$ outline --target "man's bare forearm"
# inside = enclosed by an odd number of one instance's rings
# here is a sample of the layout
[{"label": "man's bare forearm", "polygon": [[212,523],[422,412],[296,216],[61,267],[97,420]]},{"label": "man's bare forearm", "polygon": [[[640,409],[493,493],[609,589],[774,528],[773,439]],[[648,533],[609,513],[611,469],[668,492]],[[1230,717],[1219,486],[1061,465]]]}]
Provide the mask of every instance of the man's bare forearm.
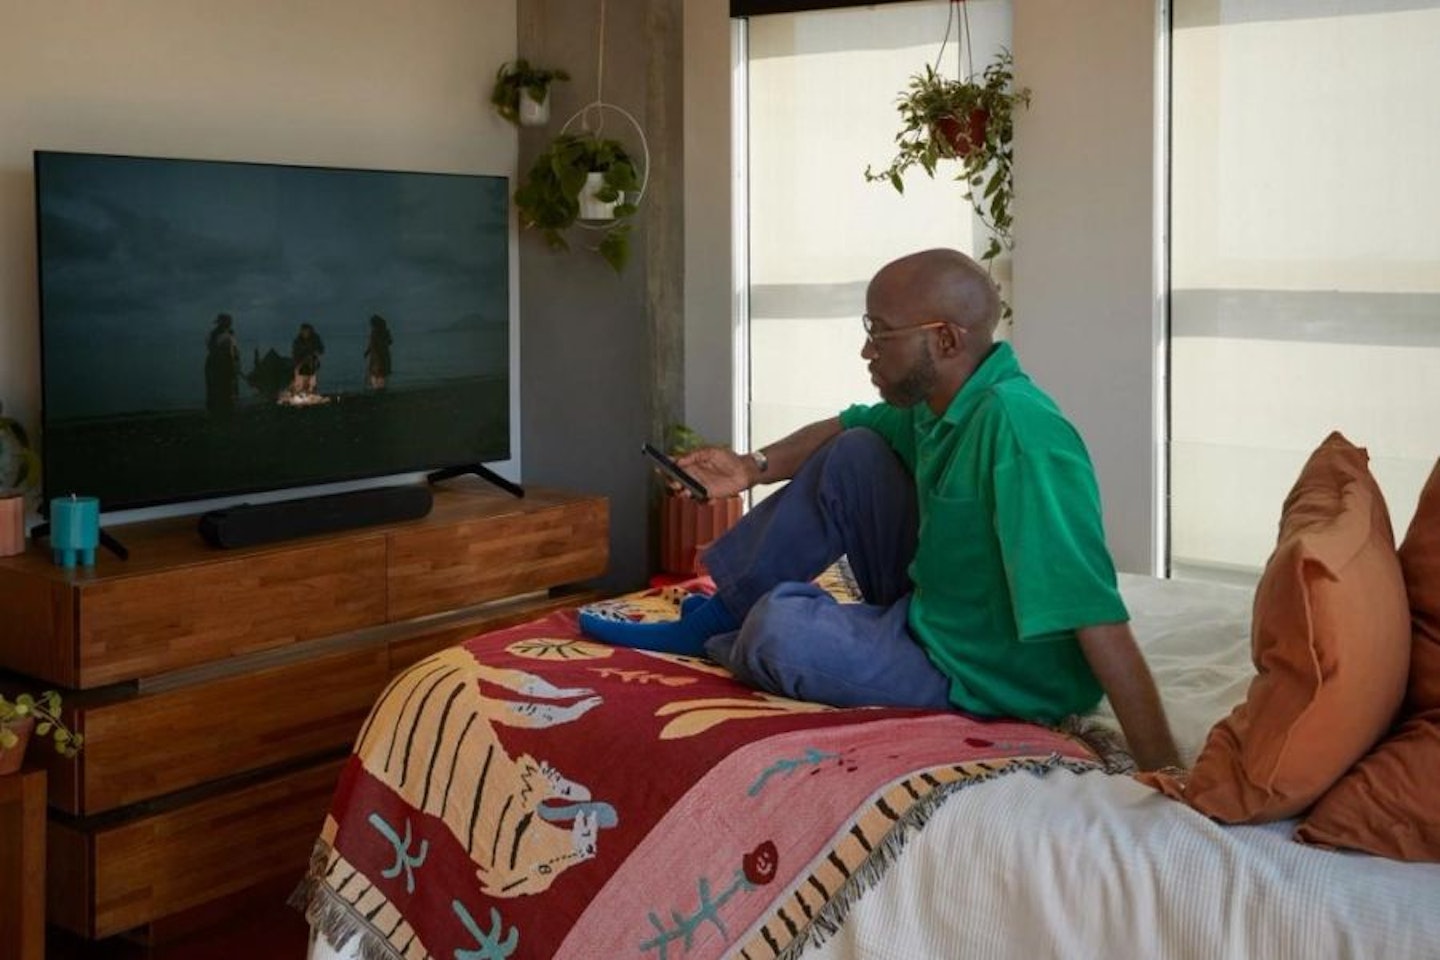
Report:
[{"label": "man's bare forearm", "polygon": [[1144,771],[1179,765],[1179,757],[1157,689],[1127,623],[1093,625],[1076,631],[1084,655],[1110,701],[1137,764]]},{"label": "man's bare forearm", "polygon": [[752,483],[771,483],[791,478],[811,455],[828,441],[843,430],[838,416],[803,426],[782,439],[761,448],[768,461],[766,472],[760,474],[757,469],[752,475]]}]

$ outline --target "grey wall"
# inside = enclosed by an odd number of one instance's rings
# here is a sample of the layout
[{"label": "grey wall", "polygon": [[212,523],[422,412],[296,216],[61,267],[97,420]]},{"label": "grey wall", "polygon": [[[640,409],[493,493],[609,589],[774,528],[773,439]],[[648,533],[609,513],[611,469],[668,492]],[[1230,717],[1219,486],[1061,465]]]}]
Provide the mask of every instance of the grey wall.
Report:
[{"label": "grey wall", "polygon": [[[643,585],[654,553],[653,515],[658,486],[638,450],[643,440],[662,441],[666,424],[683,419],[683,286],[682,5],[680,0],[617,0],[606,6],[603,99],[632,113],[644,126],[651,156],[649,179],[632,238],[632,262],[617,277],[599,257],[579,246],[597,238],[576,229],[571,252],[550,252],[539,237],[523,231],[520,238],[521,427],[525,482],[602,494],[609,498],[611,513],[611,565],[600,586],[614,591]],[[551,122],[546,129],[521,131],[519,171],[522,176],[544,145],[580,107],[596,98],[600,3],[580,5],[562,0],[518,0],[518,53],[534,63],[567,68],[573,80],[554,86]],[[628,120],[604,110],[605,135],[637,144]]]},{"label": "grey wall", "polygon": [[735,181],[730,124],[731,110],[731,31],[728,0],[686,0],[684,29],[685,259],[685,318],[684,391],[686,423],[713,442],[730,443],[734,436],[732,278],[732,201]]}]

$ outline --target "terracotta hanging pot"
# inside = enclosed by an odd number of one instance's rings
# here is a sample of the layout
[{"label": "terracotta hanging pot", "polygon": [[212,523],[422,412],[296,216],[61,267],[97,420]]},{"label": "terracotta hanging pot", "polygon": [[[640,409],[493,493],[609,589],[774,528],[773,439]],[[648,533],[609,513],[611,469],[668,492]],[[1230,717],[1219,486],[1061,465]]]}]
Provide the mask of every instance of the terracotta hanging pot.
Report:
[{"label": "terracotta hanging pot", "polygon": [[983,108],[975,108],[970,113],[963,124],[959,118],[952,115],[942,116],[934,122],[932,133],[943,156],[964,159],[977,147],[984,143],[988,124],[989,112]]},{"label": "terracotta hanging pot", "polygon": [[700,501],[682,494],[668,492],[662,505],[661,520],[661,567],[665,573],[677,576],[694,576],[701,572],[700,554],[704,547],[735,525],[743,514],[743,500],[737,496]]},{"label": "terracotta hanging pot", "polygon": [[14,746],[7,748],[0,746],[0,775],[12,774],[19,770],[23,761],[27,745],[35,724],[34,717],[27,716],[22,718],[9,721],[4,724],[19,738]]}]

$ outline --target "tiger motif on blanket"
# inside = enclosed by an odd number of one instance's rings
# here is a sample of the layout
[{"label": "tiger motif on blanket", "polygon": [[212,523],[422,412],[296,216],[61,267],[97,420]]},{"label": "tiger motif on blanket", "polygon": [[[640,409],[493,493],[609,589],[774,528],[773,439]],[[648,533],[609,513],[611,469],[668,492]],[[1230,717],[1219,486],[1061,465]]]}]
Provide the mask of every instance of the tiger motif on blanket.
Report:
[{"label": "tiger motif on blanket", "polygon": [[[616,825],[616,812],[610,804],[593,801],[587,787],[568,779],[548,763],[527,754],[511,757],[495,734],[496,726],[545,727],[571,722],[602,702],[589,688],[558,688],[526,671],[484,665],[459,646],[420,661],[399,676],[381,698],[362,731],[356,749],[367,770],[415,808],[442,820],[471,856],[484,893],[498,898],[541,893],[567,868],[594,857],[600,829]],[[526,699],[509,700],[480,695],[481,681],[506,689]]]}]

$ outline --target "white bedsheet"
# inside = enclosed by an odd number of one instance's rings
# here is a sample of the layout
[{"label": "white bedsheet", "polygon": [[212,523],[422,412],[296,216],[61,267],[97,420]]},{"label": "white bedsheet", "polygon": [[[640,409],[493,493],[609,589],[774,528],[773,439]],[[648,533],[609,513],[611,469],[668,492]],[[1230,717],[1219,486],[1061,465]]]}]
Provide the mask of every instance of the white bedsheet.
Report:
[{"label": "white bedsheet", "polygon": [[1222,827],[1124,777],[1056,771],[1046,777],[1013,776],[952,796],[875,887],[854,905],[846,923],[832,939],[804,954],[817,960],[955,958],[1106,957],[1295,960],[1326,958],[1432,958],[1440,956],[1440,866],[1404,864],[1356,854],[1320,851],[1290,841],[1288,826]]},{"label": "white bedsheet", "polygon": [[[818,960],[960,958],[1114,957],[1293,960],[1337,957],[1394,960],[1440,957],[1440,865],[1400,863],[1363,855],[1318,850],[1291,841],[1293,820],[1259,827],[1224,827],[1124,777],[1056,771],[1044,778],[1015,775],[951,796],[880,881],[854,905],[842,930],[804,956]],[[1193,761],[1209,728],[1243,698],[1251,677],[1248,631],[1251,591],[1226,586],[1126,576],[1120,579],[1135,631],[1159,684],[1185,763]]]}]

